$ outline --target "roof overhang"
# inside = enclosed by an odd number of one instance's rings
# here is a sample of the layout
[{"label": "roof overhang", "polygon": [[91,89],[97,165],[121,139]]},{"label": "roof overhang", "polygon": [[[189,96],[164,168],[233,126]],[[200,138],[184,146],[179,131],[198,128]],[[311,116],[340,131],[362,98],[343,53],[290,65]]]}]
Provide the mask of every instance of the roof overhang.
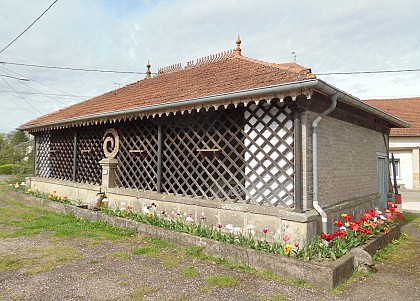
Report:
[{"label": "roof overhang", "polygon": [[56,121],[41,123],[18,127],[17,130],[32,131],[41,128],[59,127],[74,124],[87,123],[92,121],[105,120],[126,117],[124,116],[159,115],[182,110],[200,109],[204,107],[244,103],[253,101],[257,102],[261,100],[266,96],[283,99],[290,96],[295,99],[298,95],[305,95],[309,98],[315,90],[328,96],[338,93],[338,101],[342,102],[377,116],[387,121],[395,127],[405,128],[410,126],[409,124],[400,119],[386,113],[378,109],[363,102],[359,99],[319,79],[311,79],[302,81],[264,87],[209,96],[159,104],[142,106],[123,110],[87,115],[79,117]]}]

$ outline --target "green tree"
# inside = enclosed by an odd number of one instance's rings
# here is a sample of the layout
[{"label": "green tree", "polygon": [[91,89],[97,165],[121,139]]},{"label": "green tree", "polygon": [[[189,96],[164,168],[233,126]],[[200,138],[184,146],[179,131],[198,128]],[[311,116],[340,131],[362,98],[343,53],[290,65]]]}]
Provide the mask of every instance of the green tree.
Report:
[{"label": "green tree", "polygon": [[24,132],[20,131],[13,131],[8,134],[8,136],[10,144],[15,145],[15,146],[25,142],[28,142],[29,140],[27,136]]},{"label": "green tree", "polygon": [[22,172],[26,172],[31,169],[33,157],[28,144],[29,140],[25,133],[18,131],[13,131],[7,134],[0,133],[0,165],[9,164],[15,164],[21,166]]}]

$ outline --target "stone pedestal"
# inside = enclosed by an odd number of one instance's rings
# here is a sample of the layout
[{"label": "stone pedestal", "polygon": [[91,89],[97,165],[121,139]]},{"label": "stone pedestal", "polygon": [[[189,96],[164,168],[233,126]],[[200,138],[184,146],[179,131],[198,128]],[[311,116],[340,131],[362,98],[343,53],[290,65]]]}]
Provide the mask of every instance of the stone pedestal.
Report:
[{"label": "stone pedestal", "polygon": [[98,162],[102,167],[102,183],[101,185],[102,191],[108,191],[108,188],[114,188],[115,186],[116,175],[116,171],[118,163],[118,160],[114,158],[105,158]]}]

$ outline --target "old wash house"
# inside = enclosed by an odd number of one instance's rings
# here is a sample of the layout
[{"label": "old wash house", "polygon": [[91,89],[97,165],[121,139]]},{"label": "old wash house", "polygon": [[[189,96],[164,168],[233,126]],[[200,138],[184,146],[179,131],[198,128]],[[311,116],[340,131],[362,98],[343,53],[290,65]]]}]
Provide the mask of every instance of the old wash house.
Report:
[{"label": "old wash house", "polygon": [[331,231],[333,222],[343,211],[355,215],[362,210],[385,207],[388,190],[388,141],[391,128],[405,128],[408,124],[371,106],[317,78],[310,70],[295,63],[278,64],[261,61],[242,56],[239,37],[235,49],[189,62],[184,66],[177,64],[161,69],[152,77],[149,63],[145,78],[129,85],[40,117],[21,125],[19,129],[31,133],[35,138],[34,175],[26,180],[31,189],[48,193],[54,191],[71,199],[93,204],[99,191],[105,192],[110,207],[119,208],[130,206],[140,212],[145,205],[153,203],[166,212],[191,215],[196,222],[205,214],[207,225],[228,224],[245,229],[248,224],[258,228],[269,227],[269,239],[277,239],[285,234],[305,242],[321,231]]}]

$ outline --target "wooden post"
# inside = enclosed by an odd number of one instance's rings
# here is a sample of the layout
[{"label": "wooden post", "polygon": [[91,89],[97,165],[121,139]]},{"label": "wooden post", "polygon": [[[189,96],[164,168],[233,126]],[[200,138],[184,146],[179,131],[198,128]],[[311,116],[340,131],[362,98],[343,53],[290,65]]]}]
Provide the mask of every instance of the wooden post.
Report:
[{"label": "wooden post", "polygon": [[72,179],[75,183],[76,179],[76,175],[77,157],[77,142],[78,140],[77,133],[78,132],[74,131],[73,148],[73,168]]},{"label": "wooden post", "polygon": [[160,193],[162,192],[162,179],[161,181],[162,175],[162,142],[163,131],[162,126],[160,123],[158,126],[158,153],[157,172],[157,192]]},{"label": "wooden post", "polygon": [[295,102],[289,101],[288,106],[293,113],[294,139],[294,208],[295,212],[303,212],[303,177],[302,154],[302,132],[301,113],[304,111]]},{"label": "wooden post", "polygon": [[36,166],[37,158],[37,136],[34,136],[34,140],[33,157],[32,168],[33,172],[33,176],[36,176],[37,171],[36,170],[37,164]]}]

